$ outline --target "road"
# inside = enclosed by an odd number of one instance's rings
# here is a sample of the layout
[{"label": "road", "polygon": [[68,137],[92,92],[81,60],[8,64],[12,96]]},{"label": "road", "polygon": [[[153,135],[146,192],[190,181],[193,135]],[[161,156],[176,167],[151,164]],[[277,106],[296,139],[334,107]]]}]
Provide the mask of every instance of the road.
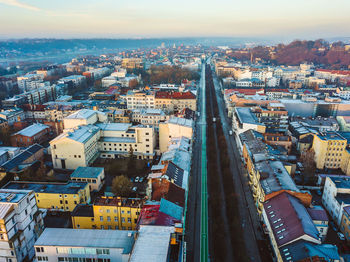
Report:
[{"label": "road", "polygon": [[[201,73],[200,86],[198,90],[197,111],[201,115],[195,120],[194,137],[194,142],[192,150],[192,164],[188,196],[187,207],[186,230],[185,241],[186,239],[186,257],[187,261],[207,261],[207,256],[203,255],[208,252],[207,233],[202,231],[206,229],[208,221],[207,208],[202,208],[202,205],[206,205],[206,154],[205,150],[206,144],[206,130],[205,107],[205,64],[203,64]],[[203,189],[205,198],[202,198],[202,185]],[[204,174],[204,180],[201,179]],[[206,221],[202,221],[204,217]]]},{"label": "road", "polygon": [[[228,146],[228,152],[230,160],[231,171],[234,183],[234,191],[238,197],[239,207],[239,214],[240,216],[244,234],[244,241],[251,262],[252,261],[262,261],[262,258],[260,252],[262,252],[261,247],[259,252],[259,243],[265,240],[264,236],[262,232],[251,192],[248,185],[248,179],[247,174],[244,169],[242,163],[236,143],[235,136],[230,136],[228,131],[232,129],[230,121],[227,116],[225,105],[220,85],[213,70],[212,69],[215,89],[215,93],[219,110],[220,120]],[[264,257],[263,261],[269,261],[271,260]]]}]

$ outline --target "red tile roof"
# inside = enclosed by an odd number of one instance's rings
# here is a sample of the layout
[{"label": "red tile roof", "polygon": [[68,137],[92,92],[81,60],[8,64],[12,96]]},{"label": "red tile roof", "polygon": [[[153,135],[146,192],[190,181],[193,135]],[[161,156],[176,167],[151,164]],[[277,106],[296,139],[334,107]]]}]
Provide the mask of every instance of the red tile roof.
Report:
[{"label": "red tile roof", "polygon": [[156,92],[155,98],[164,99],[196,99],[196,96],[192,93],[190,91],[186,92],[173,92],[160,91]]},{"label": "red tile roof", "polygon": [[321,69],[317,69],[316,71],[324,72],[333,74],[346,75],[350,75],[350,71],[341,70],[337,70]]},{"label": "red tile roof", "polygon": [[185,191],[183,188],[179,187],[166,179],[152,179],[152,200],[159,201],[163,198],[169,201],[182,207],[184,207],[185,199]]}]

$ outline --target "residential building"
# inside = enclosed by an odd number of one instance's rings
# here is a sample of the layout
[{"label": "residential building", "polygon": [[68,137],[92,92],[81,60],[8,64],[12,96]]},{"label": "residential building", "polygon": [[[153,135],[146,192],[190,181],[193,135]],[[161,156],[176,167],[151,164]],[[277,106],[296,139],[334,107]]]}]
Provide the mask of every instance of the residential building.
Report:
[{"label": "residential building", "polygon": [[0,225],[1,229],[0,238],[0,243],[1,247],[0,252],[1,261],[14,262],[29,261],[34,258],[35,253],[34,248],[34,244],[44,229],[44,225],[42,215],[37,206],[35,199],[34,192],[29,190],[20,190],[0,189],[0,206],[1,210],[0,219]]},{"label": "residential building", "polygon": [[326,238],[329,226],[328,225],[329,219],[326,211],[322,206],[316,205],[314,206],[308,207],[307,210],[314,224],[319,232],[320,236],[323,242]]},{"label": "residential building", "polygon": [[74,87],[75,86],[78,86],[86,82],[86,77],[82,75],[73,75],[69,76],[62,78],[57,82],[60,83],[64,84],[68,83],[72,83]]},{"label": "residential building", "polygon": [[191,139],[192,139],[193,131],[193,120],[181,118],[173,117],[167,121],[159,124],[159,144],[160,152],[162,153],[168,150],[169,142],[170,142],[172,138],[176,138],[185,137]]},{"label": "residential building", "polygon": [[0,118],[1,118],[7,121],[8,125],[12,126],[14,123],[15,122],[19,122],[24,120],[25,118],[25,114],[23,110],[18,108],[15,108],[6,110],[0,112]]},{"label": "residential building", "polygon": [[18,76],[17,79],[18,88],[23,92],[38,88],[38,87],[42,87],[40,85],[41,83],[42,85],[44,76],[40,74],[27,74],[23,76]]},{"label": "residential building", "polygon": [[270,238],[271,244],[277,261],[284,261],[280,250],[283,250],[283,247],[298,240],[303,240],[315,244],[321,244],[321,239],[319,233],[305,207],[299,200],[299,199],[285,192],[283,192],[266,201],[263,205],[263,220]]},{"label": "residential building", "polygon": [[350,241],[350,204],[349,206],[345,206],[343,209],[343,213],[340,226],[340,230],[342,231],[347,241]]},{"label": "residential building", "polygon": [[72,213],[72,222],[73,228],[90,229],[135,230],[137,226],[137,222],[143,205],[143,200],[131,198],[109,197],[98,197],[92,205],[78,205]]},{"label": "residential building", "polygon": [[313,141],[312,148],[315,153],[315,159],[316,167],[319,169],[327,168],[332,169],[336,169],[341,168],[342,160],[344,156],[345,150],[347,144],[347,140],[338,133],[336,132],[327,132],[329,133],[313,134]]},{"label": "residential building", "polygon": [[145,109],[136,109],[132,110],[131,116],[132,122],[135,122],[144,125],[150,125],[154,127],[156,129],[158,129],[159,125],[160,122],[164,122],[168,120],[168,116],[160,109],[154,109],[149,108]]},{"label": "residential building", "polygon": [[259,122],[259,121],[255,114],[253,113],[251,108],[247,107],[234,107],[234,112],[232,116],[232,128],[235,132],[238,135],[250,129],[254,130],[261,133],[265,133],[266,128],[264,124]]},{"label": "residential building", "polygon": [[0,147],[0,166],[20,153],[20,148],[16,147]]},{"label": "residential building", "polygon": [[75,207],[79,204],[85,203],[85,204],[90,202],[90,192],[88,183],[82,182],[53,183],[49,182],[33,182],[15,181],[11,181],[2,188],[12,190],[14,189],[19,190],[25,189],[26,190],[31,190],[35,192],[36,203],[39,208],[62,211],[73,211]]},{"label": "residential building", "polygon": [[75,261],[87,262],[91,261],[108,262],[128,262],[135,243],[136,236],[136,232],[132,231],[108,230],[68,229],[70,228],[47,228],[35,243],[36,261],[60,262]]},{"label": "residential building", "polygon": [[49,140],[51,135],[50,134],[50,127],[46,125],[38,123],[36,123],[25,128],[16,133],[11,136],[11,142],[12,146],[19,147],[27,147],[34,144],[41,144]]},{"label": "residential building", "polygon": [[89,185],[90,192],[95,191],[100,191],[105,181],[105,177],[104,168],[96,167],[78,167],[70,176],[71,180],[75,182],[87,182]]},{"label": "residential building", "polygon": [[322,202],[324,206],[327,210],[330,215],[339,227],[340,226],[345,206],[350,206],[350,179],[346,177],[329,177],[329,175],[326,179],[323,192],[322,198]]},{"label": "residential building", "polygon": [[170,92],[158,91],[155,95],[155,108],[158,108],[163,110],[167,112],[178,112],[186,108],[188,108],[194,111],[196,111],[196,97],[193,93],[189,91],[185,92]]},{"label": "residential building", "polygon": [[127,105],[127,109],[131,110],[135,109],[148,108],[155,108],[155,97],[154,92],[137,91],[129,90],[126,96]]},{"label": "residential building", "polygon": [[129,69],[143,69],[143,65],[144,66],[142,58],[123,58],[121,64],[122,68]]}]

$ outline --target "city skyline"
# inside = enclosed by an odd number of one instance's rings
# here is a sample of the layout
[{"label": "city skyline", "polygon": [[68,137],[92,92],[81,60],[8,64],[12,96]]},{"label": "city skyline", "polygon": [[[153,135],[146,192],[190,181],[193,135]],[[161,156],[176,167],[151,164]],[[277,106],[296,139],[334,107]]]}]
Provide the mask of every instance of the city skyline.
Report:
[{"label": "city skyline", "polygon": [[7,26],[0,28],[0,38],[33,38],[40,37],[73,38],[79,37],[86,38],[102,37],[107,38],[199,37],[257,37],[308,38],[346,37],[350,34],[350,29],[346,26],[350,21],[347,10],[350,10],[350,1],[340,0],[333,1],[331,6],[327,0],[313,0],[308,1],[296,0],[286,6],[275,0],[263,1],[253,0],[242,2],[235,2],[224,0],[217,2],[195,0],[190,2],[180,0],[174,5],[157,0],[145,1],[137,0],[132,2],[104,0],[98,2],[89,0],[60,1],[20,0],[0,0],[0,23]]}]

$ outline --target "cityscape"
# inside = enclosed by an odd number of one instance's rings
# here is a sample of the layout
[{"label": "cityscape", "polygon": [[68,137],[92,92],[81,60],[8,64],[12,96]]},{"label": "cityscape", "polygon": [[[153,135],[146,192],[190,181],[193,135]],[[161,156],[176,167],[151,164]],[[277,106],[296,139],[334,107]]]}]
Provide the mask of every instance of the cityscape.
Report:
[{"label": "cityscape", "polygon": [[350,39],[349,20],[350,2],[339,0],[331,6],[324,0],[304,2],[298,0],[291,6],[271,0],[263,1],[251,0],[246,3],[181,1],[171,4],[156,0],[127,3],[123,1],[63,1],[0,0],[0,148],[0,262],[298,262],[350,262]]}]

